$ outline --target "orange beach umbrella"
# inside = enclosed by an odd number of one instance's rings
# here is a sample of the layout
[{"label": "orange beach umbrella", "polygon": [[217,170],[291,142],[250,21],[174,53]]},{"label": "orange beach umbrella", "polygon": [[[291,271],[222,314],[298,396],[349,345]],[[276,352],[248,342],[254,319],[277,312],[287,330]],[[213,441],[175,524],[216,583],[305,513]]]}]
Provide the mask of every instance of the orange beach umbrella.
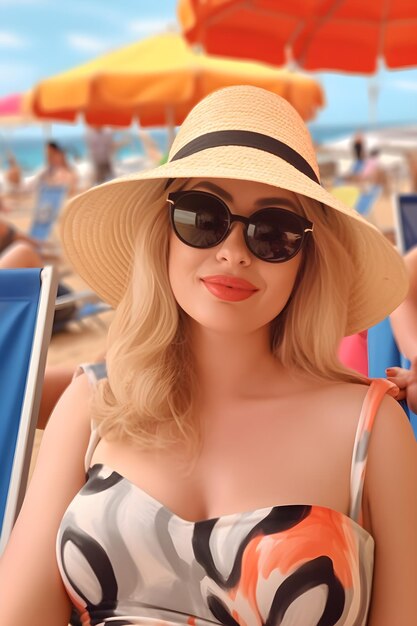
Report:
[{"label": "orange beach umbrella", "polygon": [[311,119],[318,108],[324,104],[324,95],[320,84],[311,78],[292,71],[270,67],[263,64],[210,57],[196,52],[177,34],[169,33],[146,39],[99,57],[92,61],[45,80],[36,85],[33,91],[32,106],[35,116],[74,121],[82,113],[86,122],[93,125],[128,126],[136,116],[142,126],[176,125],[181,123],[191,108],[207,94],[223,86],[239,84],[251,84],[266,88],[288,99],[306,120]]},{"label": "orange beach umbrella", "polygon": [[377,68],[378,58],[383,58],[388,68],[401,68],[417,65],[417,1],[410,0],[245,0],[179,0],[178,13],[184,34],[190,42],[201,44],[206,52],[231,57],[254,59],[282,66],[291,58],[302,68],[310,70],[339,70],[361,73],[373,73]]}]

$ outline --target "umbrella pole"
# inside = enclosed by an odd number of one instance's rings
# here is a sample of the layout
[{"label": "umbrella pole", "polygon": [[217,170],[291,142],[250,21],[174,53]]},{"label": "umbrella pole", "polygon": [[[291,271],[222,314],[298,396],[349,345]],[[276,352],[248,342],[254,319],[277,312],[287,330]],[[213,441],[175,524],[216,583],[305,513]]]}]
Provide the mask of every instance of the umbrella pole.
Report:
[{"label": "umbrella pole", "polygon": [[0,145],[2,142],[4,149],[2,152],[0,162],[0,166],[5,168],[7,164],[6,157],[6,153],[10,150],[11,140],[10,142],[11,136],[11,132],[9,129],[9,138],[7,138],[6,133],[6,132],[2,130],[0,134]]},{"label": "umbrella pole", "polygon": [[368,94],[369,116],[369,122],[371,126],[376,126],[378,119],[377,111],[378,107],[378,99],[380,87],[377,77],[373,77],[368,80]]},{"label": "umbrella pole", "polygon": [[52,139],[52,126],[51,122],[47,122],[42,124],[42,129],[44,138],[44,142],[46,143]]},{"label": "umbrella pole", "polygon": [[167,137],[167,152],[169,152],[175,138],[175,124],[174,111],[172,106],[166,106],[166,115]]}]

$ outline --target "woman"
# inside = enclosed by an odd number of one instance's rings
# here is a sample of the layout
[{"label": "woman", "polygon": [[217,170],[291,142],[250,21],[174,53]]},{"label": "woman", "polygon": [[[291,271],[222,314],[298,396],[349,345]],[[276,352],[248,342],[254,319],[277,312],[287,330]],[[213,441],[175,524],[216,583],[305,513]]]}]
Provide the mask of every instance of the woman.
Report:
[{"label": "woman", "polygon": [[66,188],[69,196],[73,195],[76,192],[78,183],[76,171],[72,168],[68,162],[66,152],[59,144],[54,141],[48,141],[45,148],[46,160],[46,167],[34,180],[29,187],[35,182],[37,186],[40,184],[44,184],[48,186],[62,186]]},{"label": "woman", "polygon": [[417,305],[417,246],[407,252],[403,258],[408,271],[410,287],[407,296],[398,308],[391,314],[390,319],[394,336],[400,352],[410,361],[410,368],[406,369],[398,367],[392,367],[387,369],[387,377],[400,388],[401,397],[405,398],[410,409],[415,413],[417,412],[417,338],[416,327]]},{"label": "woman", "polygon": [[70,261],[91,286],[117,309],[109,335],[107,358],[108,378],[93,386],[85,375],[76,378],[59,402],[48,425],[31,486],[2,562],[0,588],[3,626],[65,626],[73,602],[84,624],[241,624],[410,626],[416,618],[415,582],[417,578],[416,444],[407,420],[391,394],[396,386],[386,381],[373,382],[343,368],[335,356],[341,337],[364,329],[394,309],[406,294],[407,282],[402,260],[379,232],[321,188],[310,137],[300,117],[286,101],[266,91],[244,86],[217,91],[196,106],[180,129],[166,165],[92,189],[70,202],[63,220],[63,242]]},{"label": "woman", "polygon": [[0,218],[0,255],[10,248],[11,245],[19,242],[24,242],[35,247],[39,246],[41,242],[39,242],[22,232],[18,230],[8,222]]}]

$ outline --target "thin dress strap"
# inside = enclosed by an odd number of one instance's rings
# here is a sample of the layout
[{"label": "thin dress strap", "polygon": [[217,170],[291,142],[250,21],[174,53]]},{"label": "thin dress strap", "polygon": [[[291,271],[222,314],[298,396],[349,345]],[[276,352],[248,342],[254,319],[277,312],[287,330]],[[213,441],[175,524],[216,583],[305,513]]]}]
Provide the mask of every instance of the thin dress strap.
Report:
[{"label": "thin dress strap", "polygon": [[386,393],[395,397],[398,392],[396,385],[385,379],[373,379],[364,400],[358,422],[353,450],[352,458],[350,482],[350,508],[349,517],[360,524],[362,524],[362,498],[367,460],[369,441],[376,414]]},{"label": "thin dress strap", "polygon": [[[74,374],[74,378],[85,372],[89,380],[90,384],[94,387],[99,380],[107,377],[106,363],[102,361],[103,362],[80,364]],[[92,457],[95,449],[100,439],[98,428],[94,420],[91,420],[91,433],[84,461],[85,471],[87,472],[90,466]]]}]

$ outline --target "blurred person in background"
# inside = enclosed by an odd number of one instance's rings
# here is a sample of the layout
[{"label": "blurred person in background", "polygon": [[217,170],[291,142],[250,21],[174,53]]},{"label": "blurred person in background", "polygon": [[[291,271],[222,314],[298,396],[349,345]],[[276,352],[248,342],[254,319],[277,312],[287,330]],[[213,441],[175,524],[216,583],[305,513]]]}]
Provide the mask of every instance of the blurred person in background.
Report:
[{"label": "blurred person in background", "polygon": [[417,247],[414,247],[404,255],[404,260],[409,273],[410,283],[409,291],[407,296],[397,309],[390,316],[391,324],[395,339],[400,352],[410,361],[410,370],[397,367],[388,368],[387,373],[388,379],[395,383],[402,391],[401,397],[405,398],[410,409],[417,414]]},{"label": "blurred person in background", "polygon": [[23,183],[24,191],[31,192],[36,192],[41,185],[54,186],[64,186],[67,190],[67,195],[71,196],[77,191],[78,183],[78,177],[76,171],[68,162],[66,153],[63,147],[55,141],[48,141],[45,146],[45,155],[46,165],[39,172]]},{"label": "blurred person in background", "polygon": [[151,167],[164,163],[167,159],[167,154],[163,153],[158,146],[156,142],[149,132],[138,126],[138,136],[143,146],[146,159],[146,166]]},{"label": "blurred person in background", "polygon": [[354,160],[350,173],[354,175],[360,173],[363,167],[365,161],[366,155],[365,144],[363,135],[359,132],[354,135],[352,146],[352,152]]},{"label": "blurred person in background", "polygon": [[[400,390],[396,400],[405,399],[410,410],[417,414],[417,246],[405,254],[403,258],[409,274],[410,284],[408,294],[404,300],[390,315],[390,321],[395,340],[399,350],[410,362],[410,369],[393,366],[386,369],[387,379],[395,383]],[[339,357],[342,363],[366,376],[368,375],[368,359],[367,330],[344,338],[339,349]]]},{"label": "blurred person in background", "polygon": [[0,219],[0,255],[12,244],[16,242],[25,242],[36,248],[42,244],[34,239],[30,237],[23,232],[17,229],[11,224],[5,220]]},{"label": "blurred person in background", "polygon": [[417,192],[417,150],[407,150],[405,153],[405,159],[408,166],[408,170],[410,185],[410,192]]},{"label": "blurred person in background", "polygon": [[385,193],[390,192],[390,181],[388,172],[381,159],[381,152],[379,147],[372,148],[367,156],[365,156],[362,140],[356,140],[353,145],[356,160],[353,164],[351,170],[343,179],[347,183],[352,183],[357,184],[360,188],[376,185],[380,185]]},{"label": "blurred person in background", "polygon": [[380,148],[375,147],[369,151],[369,155],[364,161],[361,169],[357,174],[359,182],[370,182],[374,183],[378,182],[379,177],[381,168],[380,153]]},{"label": "blurred person in background", "polygon": [[9,153],[7,157],[7,166],[4,171],[5,191],[7,193],[17,193],[21,190],[22,178],[22,170],[15,157],[12,153]]},{"label": "blurred person in background", "polygon": [[102,126],[91,126],[88,130],[86,140],[89,155],[93,169],[93,184],[99,184],[112,179],[115,175],[113,163],[114,154],[119,145],[115,140],[111,130]]},{"label": "blurred person in background", "polygon": [[39,174],[38,183],[44,183],[49,186],[63,186],[67,187],[68,195],[71,195],[75,193],[77,188],[77,175],[74,169],[69,165],[65,151],[59,144],[54,141],[49,141],[46,145],[46,168]]},{"label": "blurred person in background", "polygon": [[7,198],[19,193],[22,191],[22,181],[23,183],[22,171],[16,159],[12,153],[8,152],[6,159],[6,166],[3,171],[0,171],[0,210],[5,212],[11,209],[7,202]]},{"label": "blurred person in background", "polygon": [[[13,239],[8,236],[9,242],[7,245],[0,249],[0,269],[32,268],[43,267],[48,261],[42,253],[36,241],[14,230]],[[54,314],[54,319],[52,333],[54,334],[65,329],[65,324],[71,320],[77,308],[75,303],[71,302],[64,307],[57,309]],[[68,286],[60,281],[57,290],[57,297],[62,296],[69,295],[73,292]],[[4,225],[0,222],[0,229]]]}]

